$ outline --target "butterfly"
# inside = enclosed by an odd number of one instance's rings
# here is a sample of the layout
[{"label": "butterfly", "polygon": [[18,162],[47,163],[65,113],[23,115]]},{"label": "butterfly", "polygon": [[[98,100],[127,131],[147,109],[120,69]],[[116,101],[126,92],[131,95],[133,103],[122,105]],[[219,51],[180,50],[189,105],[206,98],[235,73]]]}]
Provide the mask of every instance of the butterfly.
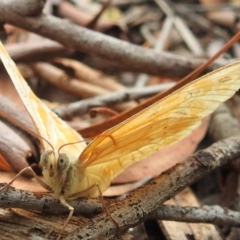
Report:
[{"label": "butterfly", "polygon": [[[101,134],[97,137],[87,146],[80,135],[73,129],[69,126],[47,107],[31,90],[13,62],[1,42],[0,45],[0,57],[18,92],[37,130],[42,149],[40,164],[45,182],[38,180],[45,188],[53,192],[53,196],[61,201],[60,202],[70,210],[70,214],[64,225],[65,227],[74,210],[67,202],[68,199],[72,199],[82,196],[90,197],[92,198],[97,197],[109,187],[112,179],[114,178],[130,165],[146,157],[160,149],[167,147],[179,141],[190,134],[201,123],[201,119],[212,112],[223,102],[230,98],[240,87],[240,62],[231,64],[206,75],[186,85],[154,104],[119,124]],[[38,178],[34,172],[33,175]]]}]

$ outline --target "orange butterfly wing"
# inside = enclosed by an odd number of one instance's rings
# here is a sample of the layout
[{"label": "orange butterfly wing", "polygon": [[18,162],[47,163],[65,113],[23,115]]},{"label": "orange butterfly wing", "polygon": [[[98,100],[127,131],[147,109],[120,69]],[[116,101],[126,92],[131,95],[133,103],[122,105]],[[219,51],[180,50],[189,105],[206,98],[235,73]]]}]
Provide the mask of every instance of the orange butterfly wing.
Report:
[{"label": "orange butterfly wing", "polygon": [[[108,187],[112,179],[133,163],[148,156],[158,150],[171,145],[177,142],[190,134],[196,127],[200,125],[202,118],[211,113],[223,102],[230,98],[240,87],[240,61],[217,70],[198,79],[183,87],[118,125],[108,130],[98,137],[84,150],[79,159],[80,163],[84,166],[84,178],[85,184],[91,185],[97,182],[103,192]],[[97,195],[97,192],[92,191],[91,195]]]},{"label": "orange butterfly wing", "polygon": [[[30,115],[39,135],[44,138],[57,150],[64,144],[73,142],[82,141],[82,137],[73,129],[67,124],[63,121],[54,113],[34,94],[25,81],[15,64],[11,59],[1,42],[0,43],[0,57],[8,73],[26,108]],[[78,144],[74,144],[66,146],[64,150],[66,149],[69,153],[71,160],[76,160],[81,152],[86,146],[85,141]],[[39,137],[43,150],[52,150],[49,144],[41,138]]]}]

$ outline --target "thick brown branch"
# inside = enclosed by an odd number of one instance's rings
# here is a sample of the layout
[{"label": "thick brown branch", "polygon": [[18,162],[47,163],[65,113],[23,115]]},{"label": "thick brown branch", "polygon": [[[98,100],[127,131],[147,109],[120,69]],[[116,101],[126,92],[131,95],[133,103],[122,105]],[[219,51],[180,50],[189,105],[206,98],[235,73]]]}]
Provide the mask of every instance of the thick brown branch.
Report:
[{"label": "thick brown branch", "polygon": [[185,76],[190,72],[197,68],[197,67],[204,62],[201,60],[197,60],[181,57],[177,55],[166,53],[156,53],[155,51],[137,46],[87,29],[68,22],[64,20],[51,16],[42,15],[35,17],[24,17],[13,12],[11,6],[8,1],[0,1],[0,22],[4,23],[9,23],[59,42],[66,46],[82,52],[95,55],[115,62],[124,66],[126,70],[141,72],[158,75],[174,77],[181,77]]},{"label": "thick brown branch", "polygon": [[[41,193],[33,193],[33,192],[16,189],[12,187],[10,187],[5,190],[6,191],[0,192],[0,208],[21,208],[26,209],[30,211],[34,211],[59,214],[67,213],[70,211],[66,208],[63,208],[60,202],[52,197],[51,194]],[[81,199],[79,200],[69,202],[71,203],[75,210],[75,213],[80,214],[87,214],[88,216],[102,212],[102,202],[98,199]],[[4,184],[0,184],[0,188],[4,186]]]},{"label": "thick brown branch", "polygon": [[[123,201],[110,206],[108,209],[112,216],[119,224],[122,233],[129,228],[137,225],[150,217],[159,206],[161,204],[173,196],[187,186],[188,186],[203,176],[210,171],[225,164],[229,161],[238,158],[240,155],[240,136],[234,137],[216,143],[204,150],[198,152],[181,164],[179,164],[170,170],[165,172],[151,181],[143,187],[135,191],[131,194]],[[68,239],[111,239],[116,235],[118,231],[115,225],[111,220],[106,223],[107,213],[102,213],[88,222],[79,229],[68,235]]]}]

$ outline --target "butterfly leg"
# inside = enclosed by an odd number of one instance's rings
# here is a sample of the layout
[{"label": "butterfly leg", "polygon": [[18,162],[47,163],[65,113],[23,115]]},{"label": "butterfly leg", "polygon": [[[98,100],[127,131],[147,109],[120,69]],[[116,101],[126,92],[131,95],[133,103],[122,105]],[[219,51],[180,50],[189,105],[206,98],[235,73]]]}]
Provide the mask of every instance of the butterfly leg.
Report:
[{"label": "butterfly leg", "polygon": [[63,227],[57,239],[58,240],[60,239],[65,229],[69,222],[72,217],[74,210],[74,208],[66,202],[65,198],[62,196],[60,196],[59,201],[60,201],[62,205],[66,206],[69,210],[70,211],[68,216],[64,223]]},{"label": "butterfly leg", "polygon": [[3,187],[0,190],[0,192],[4,190],[10,186],[17,178],[23,174],[23,172],[27,171],[28,170],[38,182],[41,186],[50,191],[52,191],[52,188],[40,179],[29,165],[28,167],[27,167],[23,169],[17,174],[16,175],[12,180]]},{"label": "butterfly leg", "polygon": [[96,185],[92,185],[97,187],[100,194],[101,200],[104,208],[106,212],[117,227],[117,229],[120,229],[120,227],[117,221],[113,218],[106,205],[104,202],[103,196],[98,184],[94,184]]},{"label": "butterfly leg", "polygon": [[69,197],[70,199],[74,199],[78,198],[82,196],[91,189],[95,187],[97,187],[97,189],[98,189],[101,200],[103,207],[113,222],[114,222],[118,229],[120,228],[118,222],[113,218],[106,205],[104,202],[104,199],[101,191],[98,184],[96,183],[94,184],[82,191],[74,194]]}]

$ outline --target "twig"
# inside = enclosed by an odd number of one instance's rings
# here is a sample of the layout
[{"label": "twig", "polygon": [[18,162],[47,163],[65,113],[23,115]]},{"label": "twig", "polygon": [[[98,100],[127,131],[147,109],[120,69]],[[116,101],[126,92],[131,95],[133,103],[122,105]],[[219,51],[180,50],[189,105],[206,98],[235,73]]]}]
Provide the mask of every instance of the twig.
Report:
[{"label": "twig", "polygon": [[127,88],[125,87],[119,83],[114,79],[104,74],[103,72],[95,70],[80,62],[72,59],[60,58],[56,58],[58,59],[54,59],[54,63],[57,63],[62,65],[66,67],[72,68],[74,70],[74,74],[80,82],[81,81],[87,82],[98,86],[102,87],[105,89],[114,90],[112,91],[123,90]]},{"label": "twig", "polygon": [[69,77],[64,71],[48,63],[41,62],[37,62],[37,63],[31,65],[31,67],[37,76],[49,82],[54,85],[58,88],[64,91],[74,95],[78,97],[86,98],[108,93],[110,91],[108,90],[103,88],[86,82],[80,81],[77,79]]},{"label": "twig", "polygon": [[238,212],[223,208],[217,205],[215,206],[204,206],[200,208],[196,207],[185,207],[170,205],[161,205],[152,216],[152,218],[155,218],[161,220],[165,220],[182,222],[197,223],[211,223],[216,225],[227,226],[231,226],[240,227],[240,213]]},{"label": "twig", "polygon": [[156,43],[155,48],[157,49],[155,50],[160,52],[166,49],[166,45],[167,39],[168,39],[172,29],[173,25],[173,19],[171,17],[167,17],[164,22],[163,25],[163,26],[161,30],[160,37]]},{"label": "twig", "polygon": [[[155,38],[154,41],[154,45],[153,50],[157,52],[162,52],[164,49],[165,43],[170,32],[172,28],[173,23],[172,19],[168,17],[164,23],[161,33],[156,40]],[[142,87],[146,85],[150,75],[143,73],[138,76],[138,77],[135,84],[135,87]]]},{"label": "twig", "polygon": [[172,18],[174,24],[176,29],[181,36],[184,41],[189,48],[194,54],[194,55],[201,56],[204,54],[204,51],[196,38],[185,23],[181,18],[176,15],[175,14],[174,12],[168,5],[164,0],[155,0],[155,1],[159,7],[163,10],[168,17]]},{"label": "twig", "polygon": [[[20,208],[25,209],[31,211],[35,211],[49,213],[62,214],[70,212],[67,208],[62,207],[61,203],[56,199],[51,196],[51,194],[43,193],[35,193],[28,191],[17,189],[13,187],[9,187],[4,191],[0,193],[1,199],[0,204],[0,208]],[[102,212],[102,203],[100,199],[82,199],[78,200],[70,201],[70,203],[75,209],[74,213],[79,214],[86,214],[91,215],[96,214]],[[0,188],[4,186],[4,184],[0,184]],[[110,204],[109,200],[106,204]]]},{"label": "twig", "polygon": [[89,109],[95,107],[107,106],[126,101],[132,100],[136,100],[140,98],[143,98],[151,96],[167,89],[173,86],[175,84],[173,83],[165,83],[167,84],[162,84],[140,88],[134,89],[129,89],[122,91],[115,92],[106,94],[102,96],[98,96],[93,98],[81,100],[81,101],[76,102],[68,104],[62,105],[54,109],[54,110],[60,117],[64,119],[68,119],[77,114],[79,115],[88,112]]},{"label": "twig", "polygon": [[[199,14],[195,12],[188,6],[181,4],[180,4],[175,3],[170,6],[175,9],[175,13],[176,11],[184,20],[190,22],[192,26],[193,24],[205,31],[208,32],[212,32],[214,36],[225,40],[226,42],[229,37],[227,31],[220,27],[216,25],[215,24],[213,28],[213,24],[205,15]],[[203,5],[199,4],[199,8],[200,7]],[[215,7],[219,6],[220,5],[215,5]]]},{"label": "twig", "polygon": [[12,59],[16,62],[27,62],[38,61],[47,59],[55,57],[62,57],[71,55],[74,51],[66,48],[62,45],[56,42],[51,41],[46,39],[42,40],[44,41],[31,42],[31,43],[27,42],[23,42],[14,44],[10,44],[6,45],[6,48],[10,55]]},{"label": "twig", "polygon": [[140,32],[146,41],[151,45],[155,45],[156,40],[152,33],[151,33],[147,23],[145,24],[143,24],[140,28]]}]

